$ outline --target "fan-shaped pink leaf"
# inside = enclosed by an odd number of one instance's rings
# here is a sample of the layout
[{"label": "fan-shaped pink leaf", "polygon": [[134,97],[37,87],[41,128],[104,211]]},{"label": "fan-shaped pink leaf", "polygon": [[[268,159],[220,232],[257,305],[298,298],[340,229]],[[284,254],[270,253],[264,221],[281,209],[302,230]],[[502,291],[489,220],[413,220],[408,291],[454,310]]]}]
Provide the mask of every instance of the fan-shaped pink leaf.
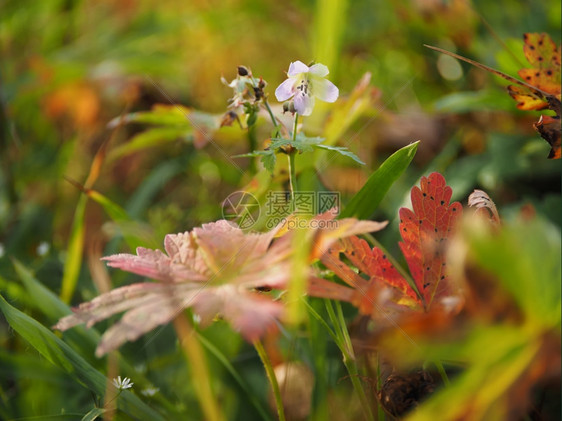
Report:
[{"label": "fan-shaped pink leaf", "polygon": [[[291,263],[290,259],[292,243],[290,232],[271,243],[279,228],[266,233],[246,233],[228,221],[217,221],[185,233],[167,235],[164,242],[166,253],[138,247],[136,255],[119,254],[103,258],[112,266],[159,281],[159,283],[140,283],[115,289],[73,309],[74,313],[61,319],[54,327],[62,331],[83,322],[89,326],[118,313],[124,312],[123,317],[104,334],[96,352],[100,356],[118,347],[127,341],[132,341],[158,326],[169,322],[185,309],[191,306],[201,318],[201,324],[208,324],[218,313],[248,340],[255,340],[282,316],[283,309],[282,304],[254,290],[260,287],[284,289],[291,275]],[[376,223],[361,224],[349,219],[335,230],[319,228],[310,232],[322,244],[328,244],[349,233],[376,228]]]}]

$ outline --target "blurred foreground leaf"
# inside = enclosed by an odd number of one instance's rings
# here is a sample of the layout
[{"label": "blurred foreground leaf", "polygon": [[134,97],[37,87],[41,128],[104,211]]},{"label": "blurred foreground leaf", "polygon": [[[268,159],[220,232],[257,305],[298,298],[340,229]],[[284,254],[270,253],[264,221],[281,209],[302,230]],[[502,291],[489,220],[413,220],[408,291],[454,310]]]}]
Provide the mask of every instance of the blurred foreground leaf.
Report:
[{"label": "blurred foreground leaf", "polygon": [[[91,390],[99,396],[105,395],[106,377],[87,362],[77,353],[49,330],[33,319],[10,305],[0,295],[0,308],[12,328],[49,361],[69,374],[72,378],[85,387]],[[142,402],[139,398],[129,391],[123,390],[119,396],[117,405],[119,409],[135,418],[140,419],[163,420],[161,416],[151,408]]]},{"label": "blurred foreground leaf", "polygon": [[448,387],[443,388],[412,414],[409,420],[454,419],[489,420],[520,419],[527,414],[532,404],[532,393],[538,390],[553,399],[551,395],[559,395],[549,384],[559,378],[561,370],[560,326],[561,322],[561,243],[559,230],[546,221],[536,218],[505,223],[499,231],[494,232],[489,225],[476,217],[466,220],[464,228],[449,250],[453,276],[466,278],[467,307],[456,319],[431,327],[417,328],[400,323],[403,330],[396,330],[384,340],[394,360],[408,366],[427,361],[445,361],[454,362],[464,368]]}]

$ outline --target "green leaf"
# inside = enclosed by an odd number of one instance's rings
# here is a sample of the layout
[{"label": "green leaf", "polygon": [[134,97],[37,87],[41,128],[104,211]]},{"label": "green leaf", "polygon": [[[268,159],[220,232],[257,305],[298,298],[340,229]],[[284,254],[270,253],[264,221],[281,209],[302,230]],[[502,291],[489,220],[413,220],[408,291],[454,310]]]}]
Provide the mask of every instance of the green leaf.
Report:
[{"label": "green leaf", "polygon": [[485,90],[480,91],[456,92],[442,97],[435,102],[434,106],[437,111],[452,113],[465,113],[473,111],[492,110],[509,110],[512,106],[513,100],[507,95],[499,95],[497,91]]},{"label": "green leaf", "polygon": [[102,206],[107,214],[120,229],[127,244],[133,252],[138,246],[146,246],[152,240],[146,229],[142,229],[141,225],[129,217],[126,211],[120,206],[105,196],[95,190],[89,189],[85,193],[92,199]]},{"label": "green leaf", "polygon": [[361,189],[350,201],[340,214],[339,218],[354,217],[361,219],[368,219],[372,215],[391,186],[406,169],[409,165],[416,153],[419,142],[418,141],[398,150],[392,155],[370,176],[365,184]]},{"label": "green leaf", "polygon": [[418,343],[421,347],[422,352],[416,352],[420,358],[458,360],[471,360],[469,367],[453,380],[449,387],[443,388],[417,409],[408,420],[414,421],[428,421],[436,419],[461,419],[470,413],[472,419],[507,419],[508,408],[512,407],[511,400],[515,398],[517,386],[522,387],[518,383],[535,361],[539,360],[541,341],[536,333],[526,331],[517,326],[476,327],[465,341],[442,345],[431,343]]},{"label": "green leaf", "polygon": [[539,217],[529,221],[504,223],[499,233],[491,233],[472,223],[465,229],[471,254],[478,264],[496,276],[507,290],[511,293],[525,314],[527,320],[532,321],[537,328],[544,327],[561,326],[561,288],[560,281],[562,274],[560,255],[561,255],[561,244],[560,229]]},{"label": "green leaf", "polygon": [[[72,378],[85,387],[91,390],[99,396],[105,395],[106,377],[92,366],[75,351],[48,329],[32,318],[13,307],[0,295],[0,308],[11,327],[50,362],[69,374]],[[131,392],[125,390],[120,393],[117,404],[119,409],[134,418],[140,419],[165,420],[162,416],[145,404]]]},{"label": "green leaf", "polygon": [[54,321],[71,313],[71,311],[67,304],[63,303],[58,297],[35,278],[31,271],[27,269],[24,265],[17,260],[13,258],[13,264],[15,271],[27,290],[27,294],[41,311],[41,312]]},{"label": "green leaf", "polygon": [[[139,123],[168,126],[190,126],[188,119],[189,114],[193,111],[188,108],[180,105],[172,105],[156,104],[152,110],[131,113],[125,116],[125,122],[130,123],[134,122]],[[117,117],[111,121],[108,125],[111,129],[119,124],[121,117]]]},{"label": "green leaf", "polygon": [[261,161],[267,171],[273,173],[276,162],[276,154],[273,148],[272,149],[270,145],[270,149],[263,151],[255,151],[245,154],[233,156],[233,158],[250,157],[256,157],[261,156]]},{"label": "green leaf", "polygon": [[315,146],[319,148],[320,148],[337,152],[342,155],[349,157],[359,164],[365,165],[366,164],[362,161],[361,161],[359,157],[344,147],[332,146],[321,144]]},{"label": "green leaf", "polygon": [[86,414],[84,416],[81,421],[92,421],[96,419],[102,415],[107,411],[103,408],[101,408],[95,407]]},{"label": "green leaf", "polygon": [[162,145],[176,140],[182,138],[192,140],[192,130],[190,126],[180,127],[169,127],[154,127],[140,133],[125,143],[117,147],[110,152],[109,159],[114,160],[130,154],[136,152],[149,148]]},{"label": "green leaf", "polygon": [[275,167],[276,161],[276,157],[275,153],[272,153],[268,154],[264,154],[261,159],[261,161],[264,165],[265,169],[271,173],[273,173]]},{"label": "green leaf", "polygon": [[241,377],[227,357],[223,354],[222,350],[218,348],[211,342],[201,335],[197,334],[198,339],[205,348],[221,363],[234,379],[246,394],[248,401],[253,404],[257,411],[260,413],[261,419],[266,420],[270,420],[271,418],[267,411],[256,397],[255,392],[251,391],[250,387],[245,380]]},{"label": "green leaf", "polygon": [[281,147],[289,145],[297,149],[300,153],[309,152],[313,152],[313,147],[324,141],[324,138],[320,137],[308,137],[302,133],[297,133],[295,140],[280,138],[273,138],[269,149],[277,151]]},{"label": "green leaf", "polygon": [[86,206],[88,197],[84,195],[80,195],[74,216],[68,248],[65,260],[61,291],[61,298],[64,302],[69,303],[74,293],[80,272],[82,259],[85,231],[84,221]]},{"label": "green leaf", "polygon": [[[61,301],[56,295],[35,278],[34,274],[22,264],[14,258],[13,263],[16,272],[25,287],[26,292],[26,296],[39,311],[49,318],[53,323],[72,312],[69,306]],[[95,349],[101,337],[95,329],[82,326],[75,326],[74,328],[67,331],[64,334],[65,341],[80,351],[82,355],[94,355]],[[135,384],[148,386],[151,383],[141,374],[132,367],[126,360],[119,356],[120,367],[123,373],[130,377],[135,376]],[[159,394],[152,399],[171,411],[175,411],[174,405],[166,399],[163,394]]]}]

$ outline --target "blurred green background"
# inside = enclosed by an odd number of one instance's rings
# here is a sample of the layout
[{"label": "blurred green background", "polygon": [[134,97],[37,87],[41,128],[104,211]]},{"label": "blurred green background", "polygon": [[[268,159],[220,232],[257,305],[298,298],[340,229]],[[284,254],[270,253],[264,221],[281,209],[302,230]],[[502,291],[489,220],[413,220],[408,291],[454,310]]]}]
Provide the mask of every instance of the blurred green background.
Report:
[{"label": "blurred green background", "polygon": [[[69,302],[74,305],[98,294],[88,264],[100,255],[128,249],[122,240],[130,229],[138,243],[160,248],[165,233],[182,231],[221,218],[221,203],[230,193],[261,182],[282,187],[287,174],[252,173],[249,160],[228,158],[249,151],[247,133],[235,127],[217,128],[231,92],[219,78],[233,79],[241,63],[268,82],[269,101],[279,109],[273,93],[293,60],[324,62],[330,69],[329,79],[338,85],[342,101],[346,101],[363,74],[371,72],[370,87],[361,94],[362,105],[341,118],[343,130],[333,142],[348,147],[368,164],[363,167],[338,156],[319,168],[309,185],[341,192],[344,205],[389,154],[416,140],[422,140],[414,163],[390,191],[374,217],[395,222],[397,210],[420,175],[443,171],[456,199],[464,201],[473,188],[485,188],[506,215],[529,205],[559,226],[562,209],[560,198],[560,161],[546,161],[549,148],[531,126],[540,113],[518,111],[505,90],[506,81],[422,47],[425,43],[454,51],[514,76],[526,63],[522,50],[523,32],[547,32],[560,45],[561,5],[558,0],[495,1],[463,0],[346,1],[342,0],[296,1],[64,0],[32,1],[0,0],[0,287],[4,296],[48,326],[56,322],[41,314],[20,285],[11,257],[33,270],[38,280],[58,296],[69,255],[87,257],[75,269],[79,286]],[[38,356],[0,322],[1,419],[58,413],[62,407],[80,412],[92,404],[88,393],[75,393],[72,381]],[[167,327],[152,341],[127,345],[124,352],[158,383],[180,414],[186,414],[194,400],[191,386],[185,387],[184,363],[172,351],[173,332]],[[93,188],[128,213],[127,223],[118,224],[96,202],[83,200],[83,239],[72,252],[70,243],[77,233],[75,215],[80,214],[80,191],[65,178],[84,184],[99,147],[110,138],[106,155]],[[156,104],[177,104],[200,111],[198,125],[133,122],[117,128],[120,115],[150,110]],[[259,366],[232,332],[219,324],[205,334],[219,341],[250,381],[265,385]],[[304,124],[308,133],[329,136],[337,104],[323,106]],[[239,420],[256,414],[238,403],[236,386],[232,386],[227,404]],[[264,118],[258,125],[258,149],[268,137],[269,124]],[[381,232],[381,242],[396,244],[397,228]],[[146,141],[133,150],[118,149],[144,133]],[[130,282],[131,276],[114,273],[113,285]],[[48,393],[55,386],[60,394]]]}]

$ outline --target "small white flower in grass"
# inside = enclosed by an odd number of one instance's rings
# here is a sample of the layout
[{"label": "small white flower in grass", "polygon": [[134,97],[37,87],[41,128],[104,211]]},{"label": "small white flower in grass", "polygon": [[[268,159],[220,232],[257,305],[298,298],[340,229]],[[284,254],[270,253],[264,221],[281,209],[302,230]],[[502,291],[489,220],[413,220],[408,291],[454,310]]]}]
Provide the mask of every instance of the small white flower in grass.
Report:
[{"label": "small white flower in grass", "polygon": [[315,97],[326,102],[335,102],[339,95],[339,90],[334,84],[325,78],[329,72],[327,66],[319,63],[313,65],[309,67],[300,61],[296,61],[291,63],[287,74],[289,78],[277,87],[275,94],[278,101],[285,101],[294,96],[294,107],[298,114],[305,116],[310,115],[314,107]]},{"label": "small white flower in grass", "polygon": [[141,394],[145,396],[150,397],[154,396],[155,394],[159,392],[159,388],[154,387],[150,386],[152,387],[148,387],[141,391]]},{"label": "small white flower in grass", "polygon": [[42,257],[46,255],[47,255],[50,249],[50,245],[46,241],[42,241],[38,246],[36,250],[37,254]]},{"label": "small white flower in grass", "polygon": [[130,378],[126,377],[122,379],[121,376],[118,376],[117,379],[113,378],[113,384],[117,389],[122,390],[132,388],[133,384]]}]

